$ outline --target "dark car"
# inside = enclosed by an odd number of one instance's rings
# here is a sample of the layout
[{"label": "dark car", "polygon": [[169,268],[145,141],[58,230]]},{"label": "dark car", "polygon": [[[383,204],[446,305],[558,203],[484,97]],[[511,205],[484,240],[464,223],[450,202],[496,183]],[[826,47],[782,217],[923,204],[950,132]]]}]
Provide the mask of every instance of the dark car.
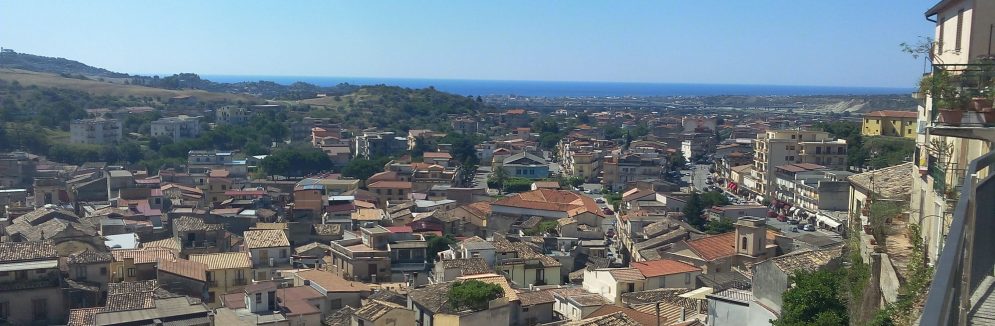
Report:
[{"label": "dark car", "polygon": [[609,215],[613,215],[614,214],[613,210],[607,207],[603,208],[603,214]]}]

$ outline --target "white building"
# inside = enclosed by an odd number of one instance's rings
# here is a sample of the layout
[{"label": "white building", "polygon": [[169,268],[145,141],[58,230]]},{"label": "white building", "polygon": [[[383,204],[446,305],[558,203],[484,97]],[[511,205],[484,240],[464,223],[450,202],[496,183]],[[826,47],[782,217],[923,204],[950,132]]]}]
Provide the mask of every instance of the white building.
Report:
[{"label": "white building", "polygon": [[183,115],[175,117],[167,117],[151,122],[151,137],[157,137],[164,136],[172,139],[175,141],[194,138],[198,137],[201,132],[200,120],[199,116],[194,117]]},{"label": "white building", "polygon": [[122,137],[122,125],[120,121],[116,119],[109,119],[97,118],[95,119],[81,119],[72,121],[70,125],[70,141],[75,144],[97,144],[101,145],[114,143],[120,141]]}]

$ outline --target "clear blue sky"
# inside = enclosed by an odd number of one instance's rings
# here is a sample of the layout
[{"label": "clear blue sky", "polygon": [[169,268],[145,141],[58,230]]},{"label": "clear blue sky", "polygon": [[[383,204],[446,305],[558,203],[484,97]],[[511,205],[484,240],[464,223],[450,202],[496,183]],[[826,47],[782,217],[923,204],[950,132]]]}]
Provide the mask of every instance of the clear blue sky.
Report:
[{"label": "clear blue sky", "polygon": [[268,75],[531,80],[666,82],[804,85],[913,87],[922,71],[922,63],[901,52],[898,44],[931,34],[931,26],[921,14],[938,0],[726,1],[288,1],[0,1],[0,46],[27,53],[64,57],[111,70],[130,73],[163,73],[192,72],[208,75]]}]

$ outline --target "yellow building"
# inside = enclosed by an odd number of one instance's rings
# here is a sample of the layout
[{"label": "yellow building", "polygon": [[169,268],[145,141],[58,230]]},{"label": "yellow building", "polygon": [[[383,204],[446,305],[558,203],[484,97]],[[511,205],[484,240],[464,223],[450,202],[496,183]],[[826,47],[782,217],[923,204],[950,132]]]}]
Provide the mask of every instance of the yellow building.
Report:
[{"label": "yellow building", "polygon": [[224,253],[202,254],[196,254],[188,256],[190,261],[203,263],[207,265],[207,281],[209,288],[207,304],[212,307],[217,307],[221,303],[216,299],[225,294],[237,292],[242,290],[252,275],[252,264],[247,252],[225,252]]},{"label": "yellow building", "polygon": [[862,135],[867,136],[884,136],[903,137],[915,139],[917,134],[917,112],[909,111],[897,111],[888,110],[884,111],[877,111],[868,113],[863,117],[862,131]]}]

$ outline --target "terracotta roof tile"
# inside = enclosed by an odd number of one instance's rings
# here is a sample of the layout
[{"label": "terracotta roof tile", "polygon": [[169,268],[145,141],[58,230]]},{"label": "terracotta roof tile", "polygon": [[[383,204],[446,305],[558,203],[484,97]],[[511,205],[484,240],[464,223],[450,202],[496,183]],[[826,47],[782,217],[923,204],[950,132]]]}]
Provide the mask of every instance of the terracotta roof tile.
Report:
[{"label": "terracotta roof tile", "polygon": [[689,248],[696,254],[706,261],[710,261],[725,257],[731,256],[735,254],[735,232],[726,232],[726,233],[704,237],[699,239],[686,241]]},{"label": "terracotta roof tile", "polygon": [[80,264],[103,263],[112,262],[113,256],[108,252],[98,252],[87,249],[82,252],[71,254],[67,257],[67,262],[71,264]]},{"label": "terracotta roof tile", "polygon": [[67,326],[86,326],[95,325],[94,318],[95,314],[99,312],[103,311],[103,307],[95,307],[91,308],[79,308],[70,310],[68,319]]},{"label": "terracotta roof tile", "polygon": [[254,249],[261,248],[284,247],[289,247],[290,244],[285,232],[281,230],[248,230],[243,233],[244,238],[247,248]]},{"label": "terracotta roof tile", "polygon": [[494,273],[482,258],[464,258],[462,259],[452,259],[442,260],[443,268],[448,269],[458,269],[461,273],[461,275],[475,275],[479,274]]},{"label": "terracotta roof tile", "polygon": [[513,207],[565,212],[569,216],[574,216],[582,213],[589,212],[599,216],[603,216],[601,210],[592,198],[567,191],[547,189],[539,189],[504,198],[491,204],[496,205]]},{"label": "terracotta roof tile", "polygon": [[57,259],[58,255],[52,242],[48,241],[34,241],[32,242],[8,242],[0,243],[0,262],[6,262],[25,261],[49,259]]},{"label": "terracotta roof tile", "polygon": [[140,249],[133,249],[115,250],[111,251],[115,261],[122,261],[128,258],[133,258],[135,264],[139,264],[154,263],[161,259],[164,260],[169,260],[177,258],[175,252],[171,250],[163,248],[144,248]]},{"label": "terracotta roof tile", "polygon": [[609,272],[616,281],[627,281],[644,280],[645,278],[642,273],[638,269],[634,268],[620,268],[616,269],[610,269]]},{"label": "terracotta roof tile", "polygon": [[224,253],[201,254],[193,254],[189,256],[189,260],[205,264],[208,271],[209,270],[236,269],[245,268],[252,268],[252,264],[248,253],[244,252],[222,252]]},{"label": "terracotta roof tile", "polygon": [[316,270],[307,270],[309,271],[297,272],[297,276],[303,279],[308,280],[324,289],[328,292],[370,292],[371,288],[364,283],[348,281],[328,271]]},{"label": "terracotta roof tile", "polygon": [[408,189],[412,189],[412,182],[403,181],[381,180],[368,185],[367,188],[373,189],[376,188]]},{"label": "terracotta roof tile", "polygon": [[392,310],[399,309],[406,310],[406,308],[394,303],[376,300],[370,300],[354,313],[357,317],[371,321],[376,321],[381,317]]},{"label": "terracotta roof tile", "polygon": [[656,316],[638,311],[630,308],[621,307],[614,305],[605,305],[591,313],[586,317],[589,319],[618,313],[622,313],[637,323],[633,325],[656,325],[657,321]]},{"label": "terracotta roof tile", "polygon": [[166,272],[172,274],[199,281],[206,281],[206,276],[207,264],[181,259],[174,259],[172,260],[159,260],[157,266],[157,270],[161,272]]},{"label": "terracotta roof tile", "polygon": [[700,268],[681,262],[675,260],[663,259],[661,260],[657,260],[638,262],[632,263],[632,266],[641,272],[647,278],[700,271]]}]

